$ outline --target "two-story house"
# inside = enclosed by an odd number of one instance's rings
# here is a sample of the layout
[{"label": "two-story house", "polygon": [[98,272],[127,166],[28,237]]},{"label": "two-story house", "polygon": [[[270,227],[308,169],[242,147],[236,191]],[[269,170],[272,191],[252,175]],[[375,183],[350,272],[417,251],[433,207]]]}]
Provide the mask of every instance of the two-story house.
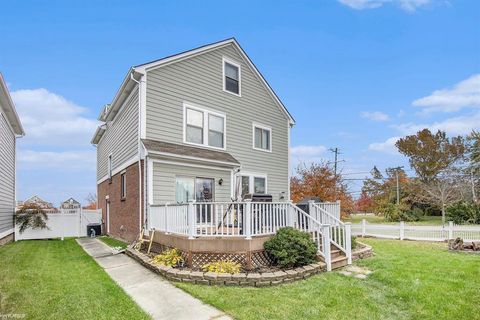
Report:
[{"label": "two-story house", "polygon": [[168,203],[173,204],[186,203],[190,200],[201,202],[229,202],[245,194],[271,194],[274,201],[289,200],[289,153],[290,133],[294,120],[273,90],[236,40],[232,38],[161,59],[133,67],[128,72],[112,102],[104,107],[99,117],[103,123],[96,131],[92,141],[97,147],[97,183],[99,207],[103,211],[104,232],[131,241],[138,235],[147,217],[146,211],[152,206]]},{"label": "two-story house", "polygon": [[24,136],[24,131],[5,82],[2,75],[0,73],[0,245],[13,240],[14,236],[14,216],[16,200],[16,141],[17,137]]}]

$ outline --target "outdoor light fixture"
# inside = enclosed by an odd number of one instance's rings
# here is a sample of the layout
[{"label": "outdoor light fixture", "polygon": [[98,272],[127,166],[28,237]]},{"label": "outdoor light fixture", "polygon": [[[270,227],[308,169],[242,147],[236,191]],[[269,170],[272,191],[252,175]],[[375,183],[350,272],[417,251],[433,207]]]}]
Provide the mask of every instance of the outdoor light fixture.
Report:
[{"label": "outdoor light fixture", "polygon": [[218,182],[220,186],[223,184],[223,180],[221,177]]}]

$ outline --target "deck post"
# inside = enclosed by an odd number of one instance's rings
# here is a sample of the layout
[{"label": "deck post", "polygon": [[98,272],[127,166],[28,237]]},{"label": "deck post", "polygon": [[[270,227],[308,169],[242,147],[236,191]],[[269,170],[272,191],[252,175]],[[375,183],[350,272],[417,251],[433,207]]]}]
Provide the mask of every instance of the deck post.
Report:
[{"label": "deck post", "polygon": [[245,202],[245,235],[247,240],[249,240],[252,238],[251,235],[251,226],[252,208],[252,204],[251,199],[246,199]]},{"label": "deck post", "polygon": [[289,200],[287,206],[287,216],[288,226],[293,227],[295,226],[295,219],[294,215],[296,211],[294,210],[293,209],[293,201],[291,200]]},{"label": "deck post", "polygon": [[309,200],[308,203],[308,214],[318,220],[316,216],[317,215],[314,215],[315,210],[314,205],[315,201],[313,200]]},{"label": "deck post", "polygon": [[331,271],[332,269],[331,261],[330,232],[330,225],[321,225],[322,239],[322,250],[324,257],[326,265],[327,271]]},{"label": "deck post", "polygon": [[345,225],[345,242],[347,261],[348,265],[351,265],[352,263],[352,255],[351,236],[351,224],[350,222],[346,222]]},{"label": "deck post", "polygon": [[453,226],[453,221],[449,221],[448,234],[448,239],[446,240],[450,240],[453,239],[453,230],[454,224]]},{"label": "deck post", "polygon": [[188,226],[188,232],[189,236],[188,239],[195,239],[195,219],[194,200],[190,200],[188,204],[187,220]]},{"label": "deck post", "polygon": [[406,222],[402,221],[400,223],[400,240],[404,240],[405,234],[405,223]]},{"label": "deck post", "polygon": [[164,211],[165,216],[164,220],[165,226],[165,233],[168,234],[169,234],[168,227],[168,203],[165,203],[165,213]]},{"label": "deck post", "polygon": [[366,219],[362,219],[362,237],[363,239],[366,235]]}]

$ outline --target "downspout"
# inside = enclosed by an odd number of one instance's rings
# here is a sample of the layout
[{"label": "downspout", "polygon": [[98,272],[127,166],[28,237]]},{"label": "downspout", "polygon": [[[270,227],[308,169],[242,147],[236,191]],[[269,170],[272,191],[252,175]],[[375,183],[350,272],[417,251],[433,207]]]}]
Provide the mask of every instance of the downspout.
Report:
[{"label": "downspout", "polygon": [[138,189],[139,195],[139,208],[138,206],[139,214],[139,234],[142,230],[142,204],[143,200],[142,193],[142,180],[141,157],[141,124],[142,126],[141,119],[141,109],[142,105],[141,96],[141,81],[137,81],[133,76],[133,71],[129,74],[131,79],[138,84],[138,96],[139,94],[138,100],[139,104],[138,109],[138,139],[137,144],[138,162],[139,190]]}]

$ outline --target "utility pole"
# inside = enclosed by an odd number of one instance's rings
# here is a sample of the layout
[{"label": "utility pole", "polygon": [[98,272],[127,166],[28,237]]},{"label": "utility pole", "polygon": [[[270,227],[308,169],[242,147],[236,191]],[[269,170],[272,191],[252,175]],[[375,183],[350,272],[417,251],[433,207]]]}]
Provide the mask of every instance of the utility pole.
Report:
[{"label": "utility pole", "polygon": [[398,166],[400,167],[393,168],[395,169],[396,181],[396,196],[397,200],[396,202],[398,206],[400,203],[400,191],[399,174],[399,170],[404,167],[402,166]]},{"label": "utility pole", "polygon": [[334,184],[335,182],[334,189],[334,194],[335,202],[337,199],[337,170],[338,156],[340,153],[338,148],[336,146],[335,148],[331,148],[328,150],[334,153]]}]

